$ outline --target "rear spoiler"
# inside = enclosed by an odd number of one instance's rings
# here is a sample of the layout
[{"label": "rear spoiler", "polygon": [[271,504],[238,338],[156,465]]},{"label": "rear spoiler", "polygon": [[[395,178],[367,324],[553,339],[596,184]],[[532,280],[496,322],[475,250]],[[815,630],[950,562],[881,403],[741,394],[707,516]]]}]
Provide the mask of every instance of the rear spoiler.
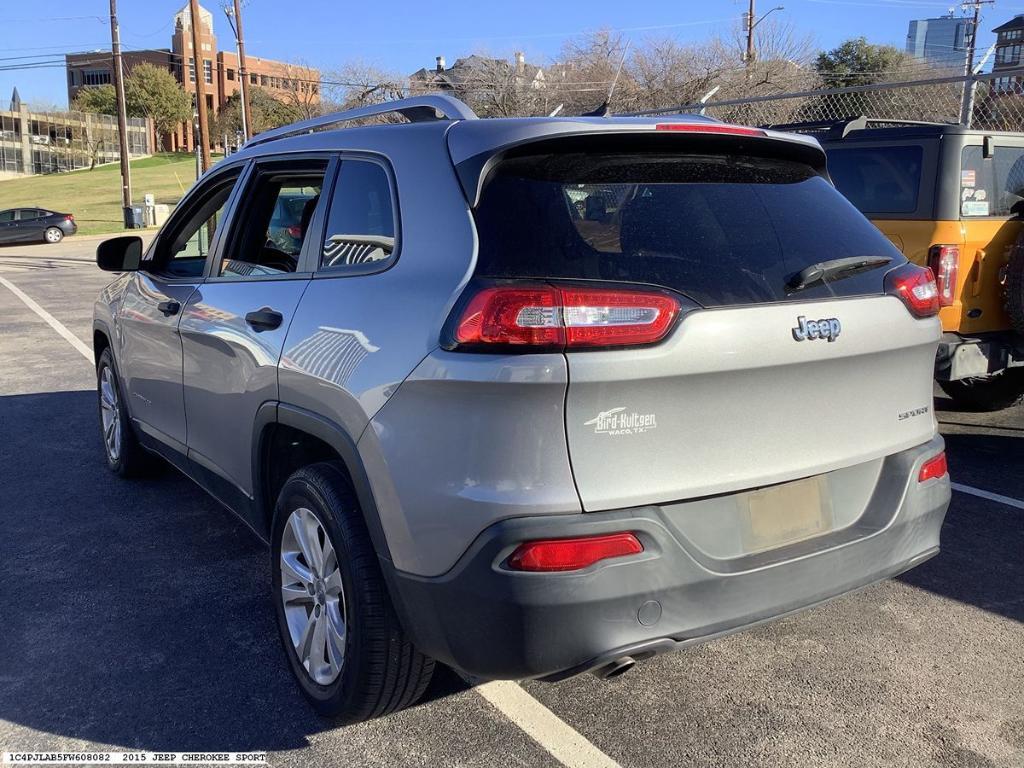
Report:
[{"label": "rear spoiler", "polygon": [[[648,121],[635,125],[607,122],[598,130],[581,121],[501,121],[507,124],[519,122],[526,135],[508,136],[508,141],[482,149],[476,140],[484,136],[467,136],[465,129],[476,129],[480,125],[498,121],[477,121],[455,124],[448,133],[449,148],[460,184],[471,207],[477,206],[488,177],[501,162],[518,157],[575,152],[584,153],[677,151],[715,153],[739,153],[750,156],[796,161],[812,167],[817,173],[827,178],[825,153],[815,139],[800,135],[706,121],[692,122],[662,118],[658,122]],[[547,126],[555,130],[536,130]]]}]

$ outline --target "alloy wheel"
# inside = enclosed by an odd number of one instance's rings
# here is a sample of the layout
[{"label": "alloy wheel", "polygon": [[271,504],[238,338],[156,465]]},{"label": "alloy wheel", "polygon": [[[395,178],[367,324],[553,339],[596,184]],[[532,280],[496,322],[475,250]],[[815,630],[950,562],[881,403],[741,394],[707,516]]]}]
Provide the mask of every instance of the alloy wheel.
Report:
[{"label": "alloy wheel", "polygon": [[105,446],[109,460],[116,463],[119,459],[121,454],[121,436],[120,413],[118,405],[118,394],[111,367],[106,365],[101,369],[99,391],[102,427]]},{"label": "alloy wheel", "polygon": [[279,567],[281,575],[281,598],[291,641],[300,663],[314,683],[328,685],[338,678],[344,664],[347,628],[346,604],[341,574],[336,553],[326,529],[316,515],[309,508],[299,508],[291,512],[282,533]]},{"label": "alloy wheel", "polygon": [[62,241],[63,235],[59,229],[54,228],[50,228],[46,230],[44,235],[47,242],[52,243],[56,243]]}]

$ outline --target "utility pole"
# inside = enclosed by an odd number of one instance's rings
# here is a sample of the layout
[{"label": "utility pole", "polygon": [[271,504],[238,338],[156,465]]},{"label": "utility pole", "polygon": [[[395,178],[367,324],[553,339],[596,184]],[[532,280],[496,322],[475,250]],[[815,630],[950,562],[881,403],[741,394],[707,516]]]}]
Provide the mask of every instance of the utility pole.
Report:
[{"label": "utility pole", "polygon": [[993,4],[995,0],[966,0],[960,7],[965,10],[973,8],[972,27],[965,63],[964,74],[966,79],[964,80],[960,120],[962,125],[969,127],[972,121],[976,83],[973,77],[974,73],[974,59],[976,47],[976,38],[979,26],[981,6],[985,4]]},{"label": "utility pole", "polygon": [[122,195],[123,219],[125,228],[134,228],[134,218],[132,212],[132,195],[128,146],[126,103],[125,94],[116,0],[110,0],[110,23],[111,27],[113,76],[116,98]]},{"label": "utility pole", "polygon": [[233,9],[225,5],[223,9],[229,23],[235,36],[238,61],[238,73],[240,84],[242,136],[243,144],[250,136],[251,114],[250,109],[248,88],[249,86],[244,42],[240,0],[233,0]]},{"label": "utility pole", "polygon": [[774,7],[768,11],[759,18],[755,18],[755,0],[749,0],[749,7],[748,11],[745,15],[746,39],[746,50],[744,56],[744,60],[746,68],[746,77],[748,81],[751,76],[751,71],[756,58],[754,31],[756,27],[775,11],[785,10],[782,5]]},{"label": "utility pole", "polygon": [[204,172],[209,169],[211,163],[210,158],[209,131],[206,99],[205,76],[205,69],[203,65],[200,30],[201,21],[198,0],[190,0],[189,4],[193,47],[193,54],[198,121],[198,140],[200,149],[201,165],[201,171]]},{"label": "utility pole", "polygon": [[755,12],[755,0],[749,0],[749,8],[746,17],[746,49],[744,61],[746,66],[748,80],[750,76],[750,70],[753,65],[755,53],[754,42]]}]

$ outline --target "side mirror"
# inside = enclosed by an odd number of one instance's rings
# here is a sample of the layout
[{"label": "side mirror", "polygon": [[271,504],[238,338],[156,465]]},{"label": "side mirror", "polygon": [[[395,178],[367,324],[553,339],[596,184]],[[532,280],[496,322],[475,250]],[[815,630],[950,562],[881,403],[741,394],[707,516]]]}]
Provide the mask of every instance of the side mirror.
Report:
[{"label": "side mirror", "polygon": [[143,243],[141,238],[136,236],[122,236],[103,241],[98,245],[96,253],[96,263],[101,270],[114,272],[135,271],[139,269],[143,250]]}]

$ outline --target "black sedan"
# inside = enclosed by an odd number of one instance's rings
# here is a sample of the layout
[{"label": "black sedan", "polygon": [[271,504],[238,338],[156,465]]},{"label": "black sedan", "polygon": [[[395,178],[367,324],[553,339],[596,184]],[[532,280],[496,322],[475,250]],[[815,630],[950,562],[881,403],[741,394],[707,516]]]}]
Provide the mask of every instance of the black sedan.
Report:
[{"label": "black sedan", "polygon": [[45,209],[35,208],[15,208],[0,211],[0,243],[35,242],[58,243],[67,235],[72,235],[78,230],[72,214],[60,213]]}]

